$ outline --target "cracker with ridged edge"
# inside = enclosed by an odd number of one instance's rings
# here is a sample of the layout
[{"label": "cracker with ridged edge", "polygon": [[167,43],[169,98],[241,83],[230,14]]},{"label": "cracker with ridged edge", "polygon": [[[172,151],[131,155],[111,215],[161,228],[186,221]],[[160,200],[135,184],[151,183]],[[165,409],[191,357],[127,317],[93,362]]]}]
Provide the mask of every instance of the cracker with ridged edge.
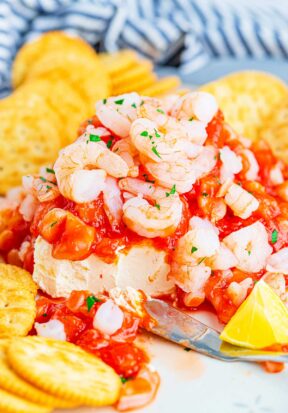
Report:
[{"label": "cracker with ridged edge", "polygon": [[0,339],[0,389],[1,389],[34,403],[46,406],[62,408],[75,407],[75,403],[72,403],[62,399],[52,396],[44,392],[33,386],[19,377],[11,368],[8,363],[6,353],[10,343],[10,339]]},{"label": "cracker with ridged edge", "polygon": [[14,88],[18,86],[25,81],[31,68],[43,55],[53,54],[55,51],[60,50],[63,54],[73,56],[84,56],[88,58],[93,57],[95,53],[94,49],[87,43],[79,37],[71,36],[59,31],[52,31],[44,34],[22,46],[16,57],[12,67],[12,83]]},{"label": "cracker with ridged edge", "polygon": [[20,288],[20,284],[23,289],[27,290],[35,297],[37,293],[37,289],[38,289],[37,285],[33,280],[31,274],[25,270],[16,266],[7,264],[0,264],[0,279],[1,287],[3,282],[8,286],[8,282],[15,287]]},{"label": "cracker with ridged edge", "polygon": [[114,53],[100,53],[99,56],[102,63],[105,67],[111,77],[118,76],[116,75],[122,74],[130,70],[139,60],[137,54],[133,51],[129,49],[124,49]]},{"label": "cracker with ridged edge", "polygon": [[0,409],[1,413],[50,413],[52,410],[52,408],[47,406],[43,406],[29,402],[9,393],[4,390],[0,389]]},{"label": "cracker with ridged edge", "polygon": [[41,337],[31,336],[25,338],[12,340],[7,352],[8,362],[19,375],[32,384],[52,395],[84,405],[93,406],[113,405],[119,397],[121,382],[114,370],[99,359],[71,343]]},{"label": "cracker with ridged edge", "polygon": [[214,95],[227,121],[236,131],[253,140],[257,139],[260,130],[263,126],[263,124],[273,111],[276,106],[288,95],[288,88],[282,80],[268,73],[257,71],[243,71],[230,74],[203,86],[199,89]]}]

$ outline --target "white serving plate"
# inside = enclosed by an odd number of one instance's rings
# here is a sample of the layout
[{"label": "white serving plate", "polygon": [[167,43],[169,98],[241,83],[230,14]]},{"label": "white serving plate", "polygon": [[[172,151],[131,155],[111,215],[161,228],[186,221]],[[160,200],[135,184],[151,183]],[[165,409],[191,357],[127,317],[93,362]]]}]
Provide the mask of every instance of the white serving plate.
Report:
[{"label": "white serving plate", "polygon": [[[159,373],[161,378],[160,388],[154,403],[138,411],[148,413],[288,413],[288,365],[286,371],[276,374],[267,374],[258,364],[246,363],[231,363],[218,361],[196,353],[192,351],[186,352],[182,347],[155,337],[145,335],[140,339],[151,357],[151,361]],[[113,408],[81,408],[72,410],[65,410],[66,413],[117,413]],[[194,315],[211,326],[216,326],[217,322],[215,317],[205,312],[201,312]],[[64,410],[57,410],[57,413],[64,412]]]}]

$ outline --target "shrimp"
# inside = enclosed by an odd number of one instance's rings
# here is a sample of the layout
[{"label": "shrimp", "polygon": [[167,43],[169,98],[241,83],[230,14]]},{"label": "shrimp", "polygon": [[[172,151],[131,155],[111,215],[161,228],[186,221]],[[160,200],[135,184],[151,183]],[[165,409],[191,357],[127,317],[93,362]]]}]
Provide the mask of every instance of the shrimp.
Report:
[{"label": "shrimp", "polygon": [[19,209],[20,214],[22,215],[24,220],[27,222],[31,222],[33,218],[36,211],[37,205],[38,207],[38,202],[36,198],[31,194],[27,194],[23,201],[21,203]]},{"label": "shrimp", "polygon": [[52,319],[45,323],[35,323],[35,328],[38,336],[46,337],[47,338],[51,338],[63,341],[66,341],[66,336],[64,324],[59,320],[55,319]]},{"label": "shrimp", "polygon": [[283,173],[282,172],[283,166],[281,162],[277,162],[276,165],[275,165],[271,168],[269,176],[271,184],[276,186],[282,184],[284,181]]},{"label": "shrimp", "polygon": [[131,139],[136,148],[139,152],[155,162],[159,163],[163,161],[173,162],[178,158],[184,155],[194,158],[200,153],[202,149],[201,146],[195,144],[189,141],[186,137],[186,133],[182,128],[178,127],[173,124],[173,129],[169,127],[162,129],[164,132],[158,127],[157,123],[145,118],[140,118],[133,122],[130,131]]},{"label": "shrimp", "polygon": [[177,188],[177,192],[182,193],[189,192],[192,188],[197,179],[205,176],[213,169],[217,162],[216,151],[212,146],[202,147],[202,150],[198,156],[194,159],[188,159],[184,157],[180,157],[173,162],[164,162],[158,163],[149,161],[142,157],[140,158],[148,171],[156,180],[158,184],[166,188],[172,188],[174,184]]},{"label": "shrimp", "polygon": [[51,174],[48,174],[52,177],[46,177],[44,173],[43,175],[38,176],[27,175],[22,178],[22,183],[23,187],[26,191],[30,191],[40,202],[50,201],[55,199],[61,194],[57,186],[55,175],[51,176]]},{"label": "shrimp", "polygon": [[272,248],[268,241],[268,234],[263,224],[259,220],[251,225],[245,227],[232,233],[224,238],[223,241],[224,245],[232,251],[237,260],[236,268],[237,268],[245,272],[250,272],[255,273],[261,270],[265,267],[268,258],[272,252]]},{"label": "shrimp", "polygon": [[286,284],[284,275],[280,273],[266,272],[262,278],[274,291],[281,299],[286,297]]},{"label": "shrimp", "polygon": [[253,286],[253,281],[251,277],[245,279],[238,283],[238,282],[231,282],[227,289],[227,293],[233,304],[237,307],[239,307],[246,298],[248,294],[248,290],[252,288]]},{"label": "shrimp", "polygon": [[115,143],[113,146],[112,151],[118,155],[125,161],[129,168],[128,176],[135,177],[139,176],[139,166],[138,166],[136,158],[138,154],[138,152],[132,143],[130,138],[123,138]]},{"label": "shrimp", "polygon": [[107,177],[105,183],[103,190],[104,209],[113,230],[118,229],[121,222],[123,212],[122,214],[123,203],[121,197],[121,193],[116,179],[111,177]]},{"label": "shrimp", "polygon": [[220,244],[218,236],[218,230],[207,220],[197,217],[193,217],[190,221],[189,226],[190,230],[180,238],[178,239],[173,256],[173,260],[179,264],[191,264],[198,266],[202,261],[205,258],[213,256],[219,248]]},{"label": "shrimp", "polygon": [[120,137],[124,138],[129,136],[131,124],[137,117],[137,107],[139,107],[141,103],[141,98],[137,93],[133,92],[102,100],[96,103],[96,114],[99,119],[104,126]]},{"label": "shrimp", "polygon": [[181,220],[183,205],[177,193],[168,196],[168,197],[157,199],[154,206],[150,205],[145,199],[138,197],[131,198],[124,203],[123,208],[123,221],[128,227],[130,229],[140,235],[147,238],[166,237],[174,233]]},{"label": "shrimp", "polygon": [[208,265],[213,270],[227,270],[236,266],[238,262],[238,261],[233,252],[222,243],[220,243],[220,246],[213,256],[210,257],[205,260],[206,265]]},{"label": "shrimp", "polygon": [[243,159],[243,163],[246,164],[248,163],[249,167],[248,168],[245,172],[244,175],[247,181],[248,180],[253,181],[257,180],[259,171],[259,165],[253,152],[246,148],[238,151],[237,152],[241,157]]},{"label": "shrimp", "polygon": [[282,273],[283,274],[288,275],[288,247],[285,247],[270,256],[267,261],[266,270],[270,272],[278,273]]},{"label": "shrimp", "polygon": [[[225,187],[223,195],[225,194],[225,201],[227,205],[231,208],[235,216],[237,216],[243,219],[246,219],[251,216],[252,213],[258,209],[259,205],[259,201],[251,194],[240,186],[234,183],[227,185],[224,184]],[[221,187],[220,190],[221,192]]]},{"label": "shrimp", "polygon": [[220,169],[220,177],[221,183],[223,183],[228,179],[234,179],[234,174],[235,174],[239,173],[242,169],[242,162],[240,157],[236,155],[237,154],[228,147],[229,146],[224,146],[220,151],[220,157],[222,164],[221,168]]},{"label": "shrimp", "polygon": [[139,179],[131,178],[123,178],[123,179],[119,181],[119,188],[124,191],[132,193],[134,195],[143,195],[143,197],[149,200],[153,200],[161,198],[165,198],[167,193],[167,189],[161,187],[148,182],[145,182]]},{"label": "shrimp", "polygon": [[107,301],[100,305],[94,317],[93,322],[93,327],[102,333],[106,335],[112,335],[121,328],[124,320],[124,314],[120,307],[116,304],[109,298]]},{"label": "shrimp", "polygon": [[211,274],[211,268],[203,264],[198,265],[194,266],[187,264],[182,265],[174,262],[171,266],[171,272],[168,277],[173,277],[177,285],[186,293],[184,299],[185,305],[192,307],[199,306],[205,299],[205,290],[204,292],[205,285]]},{"label": "shrimp", "polygon": [[171,114],[178,119],[190,120],[190,119],[195,117],[199,120],[206,123],[206,124],[210,122],[218,111],[218,105],[214,96],[210,94],[205,92],[198,91],[196,92],[191,92],[181,97],[176,101],[171,110]]},{"label": "shrimp", "polygon": [[106,174],[118,178],[127,176],[129,168],[125,161],[119,156],[96,142],[88,140],[86,142],[82,141],[78,141],[68,146],[60,152],[59,156],[54,166],[55,173],[59,189],[63,196],[78,203],[90,202],[96,199],[105,186]]}]

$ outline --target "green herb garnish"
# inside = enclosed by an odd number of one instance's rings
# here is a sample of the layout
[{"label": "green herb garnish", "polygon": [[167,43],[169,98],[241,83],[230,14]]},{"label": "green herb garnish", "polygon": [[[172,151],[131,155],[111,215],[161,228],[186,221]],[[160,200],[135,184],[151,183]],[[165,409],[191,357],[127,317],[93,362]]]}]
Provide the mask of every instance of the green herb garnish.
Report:
[{"label": "green herb garnish", "polygon": [[203,197],[207,197],[208,195],[208,193],[204,192],[201,194]]},{"label": "green herb garnish", "polygon": [[160,205],[156,203],[155,202],[155,206],[159,211],[160,209]]},{"label": "green herb garnish", "polygon": [[89,140],[93,142],[97,142],[101,141],[101,139],[99,135],[90,134]]},{"label": "green herb garnish", "polygon": [[148,135],[148,131],[143,131],[140,133],[140,137],[141,136],[147,137]]},{"label": "green herb garnish", "polygon": [[157,107],[156,111],[162,114],[166,114],[165,113],[162,109],[158,108]]},{"label": "green herb garnish", "polygon": [[89,313],[91,309],[93,307],[96,302],[101,302],[101,300],[94,296],[88,296],[86,299],[87,309]]},{"label": "green herb garnish", "polygon": [[49,173],[55,174],[55,171],[54,170],[50,168],[46,168],[46,172]]},{"label": "green herb garnish", "polygon": [[158,130],[154,129],[155,135],[155,137],[159,138],[161,135],[156,131]]},{"label": "green herb garnish", "polygon": [[128,381],[128,379],[122,376],[120,376],[120,379],[123,385],[124,384]]},{"label": "green herb garnish", "polygon": [[169,193],[167,191],[166,193],[166,197],[171,196],[169,195],[174,195],[176,192],[176,185],[174,184],[171,189]]},{"label": "green herb garnish", "polygon": [[124,101],[124,99],[118,99],[120,100],[116,100],[115,103],[115,104],[120,105],[122,105]]},{"label": "green herb garnish", "polygon": [[277,242],[278,238],[278,231],[275,229],[274,229],[271,235],[271,243],[274,244]]},{"label": "green herb garnish", "polygon": [[134,102],[131,106],[136,109],[137,107],[135,103]]},{"label": "green herb garnish", "polygon": [[107,148],[110,149],[112,145],[113,141],[111,140],[110,139],[107,143]]},{"label": "green herb garnish", "polygon": [[203,257],[198,263],[197,265],[199,265],[208,257]]},{"label": "green herb garnish", "polygon": [[191,252],[192,254],[198,250],[198,248],[193,246],[192,245]]},{"label": "green herb garnish", "polygon": [[161,157],[157,150],[156,146],[153,146],[152,148],[152,152],[159,158],[161,159]]},{"label": "green herb garnish", "polygon": [[103,100],[103,104],[106,104],[107,103],[107,99],[105,97]]}]

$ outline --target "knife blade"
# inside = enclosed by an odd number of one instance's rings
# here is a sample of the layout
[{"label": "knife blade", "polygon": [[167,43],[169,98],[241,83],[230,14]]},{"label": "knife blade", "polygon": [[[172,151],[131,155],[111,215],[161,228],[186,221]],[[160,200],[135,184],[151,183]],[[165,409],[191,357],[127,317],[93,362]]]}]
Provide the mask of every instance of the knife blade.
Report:
[{"label": "knife blade", "polygon": [[263,361],[288,362],[288,353],[255,350],[243,348],[226,343],[219,339],[220,333],[182,311],[173,307],[162,300],[154,299],[148,299],[144,305],[147,312],[155,321],[155,324],[149,327],[149,331],[168,340],[210,357],[224,361],[241,361],[258,362]]}]

